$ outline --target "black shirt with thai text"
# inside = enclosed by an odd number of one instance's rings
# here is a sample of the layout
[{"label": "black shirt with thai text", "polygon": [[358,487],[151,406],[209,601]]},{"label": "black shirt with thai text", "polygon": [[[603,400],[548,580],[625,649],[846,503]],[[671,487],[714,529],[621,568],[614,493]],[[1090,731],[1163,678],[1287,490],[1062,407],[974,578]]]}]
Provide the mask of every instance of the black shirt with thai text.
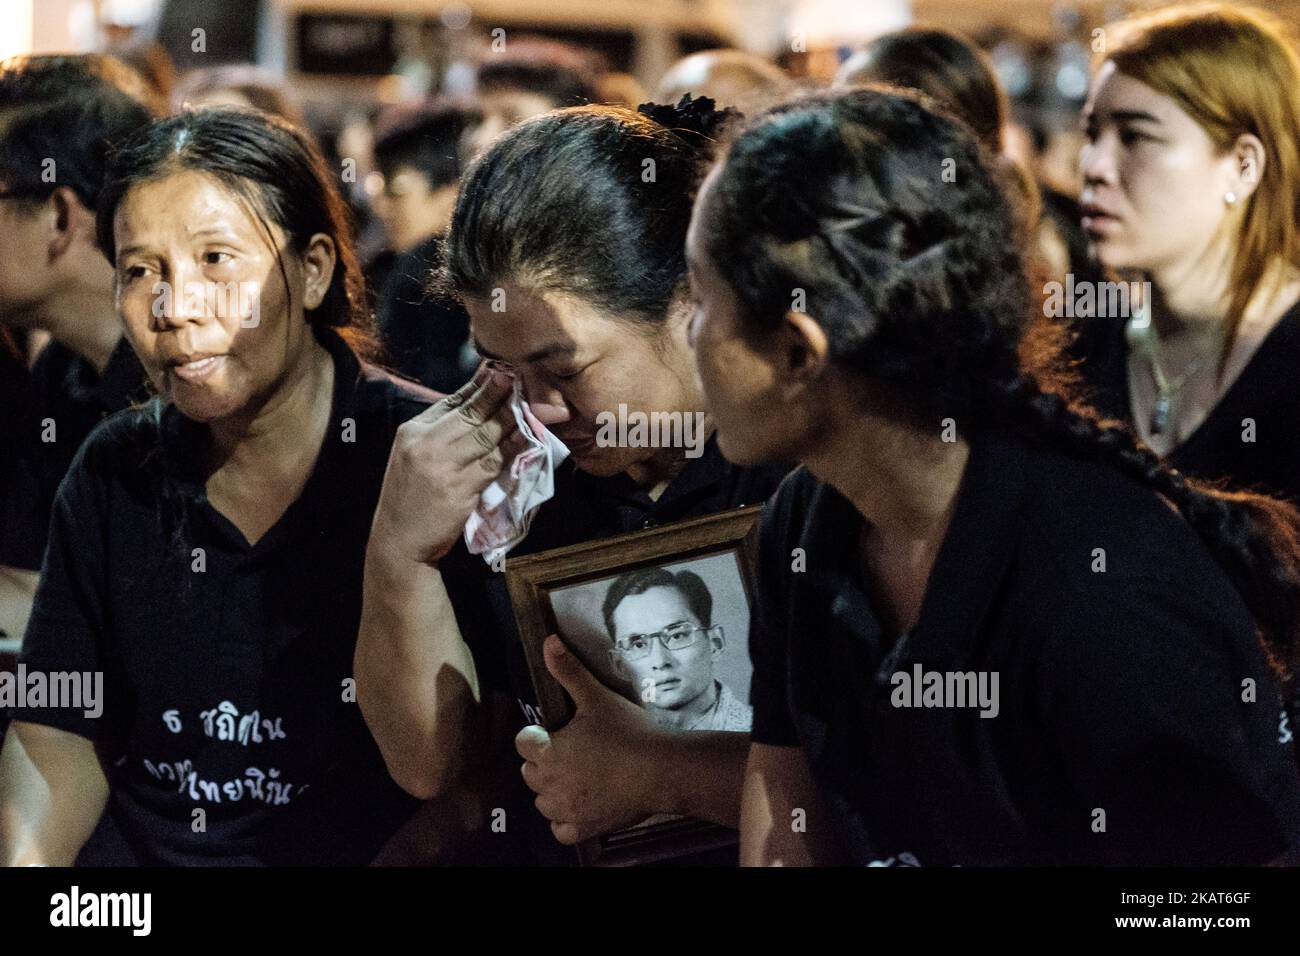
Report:
[{"label": "black shirt with thai text", "polygon": [[318,458],[300,496],[254,545],[207,500],[200,463],[207,429],[158,401],[113,416],[91,433],[57,494],[39,590],[20,661],[29,671],[103,673],[102,714],[87,716],[83,707],[30,706],[13,709],[11,718],[63,729],[104,744],[111,755],[109,808],[78,862],[101,864],[365,864],[418,805],[391,781],[355,701],[352,662],[361,611],[363,562],[370,527],[395,430],[437,396],[360,363],[336,333],[322,329],[317,336],[334,358],[335,378],[330,423]]}]

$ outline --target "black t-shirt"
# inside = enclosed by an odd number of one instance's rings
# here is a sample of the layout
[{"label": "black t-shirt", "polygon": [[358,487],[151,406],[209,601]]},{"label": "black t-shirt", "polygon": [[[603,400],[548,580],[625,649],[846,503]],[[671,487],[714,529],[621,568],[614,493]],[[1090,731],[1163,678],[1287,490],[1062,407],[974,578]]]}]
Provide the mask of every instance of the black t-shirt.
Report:
[{"label": "black t-shirt", "polygon": [[[1188,475],[1209,480],[1227,479],[1234,487],[1254,489],[1300,501],[1300,305],[1295,306],[1276,324],[1231,386],[1196,430],[1166,456],[1170,465]],[[1133,420],[1127,373],[1128,355],[1124,319],[1101,318],[1084,322],[1075,350],[1081,359],[1080,369],[1090,402],[1105,415],[1129,422]]]},{"label": "black t-shirt", "polygon": [[[859,571],[862,517],[844,496],[803,470],[789,477],[763,514],[757,609],[751,629],[753,739],[763,744],[802,747],[830,814],[834,836],[855,864],[908,861],[928,865],[1077,864],[1260,864],[1300,846],[1300,787],[1286,719],[1246,607],[1194,532],[1156,496],[1108,467],[1035,449],[1018,439],[997,435],[975,441],[951,522],[928,583],[920,618],[910,634],[893,642],[883,633]],[[807,564],[791,561],[797,547]]]},{"label": "black t-shirt", "polygon": [[441,238],[432,238],[397,257],[378,297],[376,315],[392,369],[434,390],[451,393],[467,382],[473,370],[462,368],[461,354],[469,336],[469,317],[461,303],[428,289],[431,271],[442,261]]},{"label": "black t-shirt", "polygon": [[33,366],[27,386],[25,407],[18,412],[22,432],[13,439],[17,458],[10,466],[14,477],[0,489],[5,522],[0,527],[0,564],[31,570],[39,569],[43,557],[50,513],[58,487],[82,442],[104,418],[146,397],[146,376],[128,341],[121,338],[100,375],[88,361],[57,341],[43,349]]},{"label": "black t-shirt", "polygon": [[[727,462],[717,447],[716,438],[710,437],[700,457],[690,460],[655,501],[625,474],[602,478],[585,473],[567,459],[557,471],[554,497],[539,508],[525,540],[507,555],[506,566],[515,557],[765,502],[789,470],[788,466],[738,467]],[[520,726],[543,721],[502,572],[494,572],[479,555],[470,555],[462,541],[439,563],[462,635],[472,652],[484,689],[503,693],[519,704]],[[520,781],[515,792],[505,796],[511,819],[524,818],[524,827],[508,828],[512,845],[504,849],[502,836],[489,834],[467,851],[469,860],[490,858],[502,862],[556,865],[572,862],[572,854],[554,840],[547,825],[533,805],[531,792]],[[701,858],[700,863],[734,863],[734,853],[726,851]]]},{"label": "black t-shirt", "polygon": [[[363,558],[394,431],[436,397],[361,364],[334,331],[322,330],[317,335],[334,359],[335,377],[330,424],[313,470],[300,496],[273,527],[251,548],[240,531],[208,502],[198,465],[207,429],[157,401],[109,418],[88,438],[59,490],[40,584],[21,659],[29,671],[104,672],[103,715],[88,719],[81,708],[14,708],[11,718],[53,726],[107,744],[115,754],[108,810],[80,863],[206,864],[359,864],[367,862],[417,805],[391,782],[348,686],[361,608]],[[195,810],[204,810],[206,832],[195,832]]]},{"label": "black t-shirt", "polygon": [[5,410],[0,416],[0,565],[28,569],[39,568],[44,535],[39,506],[39,483],[31,453],[34,435],[38,435],[40,419],[29,368],[0,342],[0,407]]}]

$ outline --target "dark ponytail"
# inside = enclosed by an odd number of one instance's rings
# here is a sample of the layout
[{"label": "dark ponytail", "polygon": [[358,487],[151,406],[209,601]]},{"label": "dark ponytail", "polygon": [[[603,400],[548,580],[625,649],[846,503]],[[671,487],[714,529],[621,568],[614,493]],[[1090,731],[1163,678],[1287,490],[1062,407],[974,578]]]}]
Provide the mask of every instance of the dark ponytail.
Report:
[{"label": "dark ponytail", "polygon": [[695,194],[714,155],[715,135],[737,113],[715,110],[712,100],[686,97],[675,107],[643,105],[638,112],[611,106],[587,106],[554,111],[521,123],[503,135],[468,171],[459,194],[449,234],[445,269],[438,280],[443,290],[465,297],[487,297],[506,282],[575,295],[612,315],[655,326],[664,320],[685,279],[684,244]]},{"label": "dark ponytail", "polygon": [[759,337],[782,320],[794,290],[803,290],[807,310],[827,332],[832,360],[895,393],[912,422],[928,429],[951,417],[967,434],[1009,429],[1044,448],[1109,465],[1162,495],[1177,508],[1233,582],[1256,621],[1266,651],[1284,681],[1295,668],[1300,622],[1300,513],[1283,501],[1241,491],[1224,491],[1173,472],[1119,422],[1105,421],[1074,397],[1061,368],[1058,330],[1048,325],[1032,295],[1013,221],[990,158],[967,128],[921,96],[882,88],[811,96],[760,115],[731,145],[710,191],[701,231],[712,262],[737,295],[748,334]]}]

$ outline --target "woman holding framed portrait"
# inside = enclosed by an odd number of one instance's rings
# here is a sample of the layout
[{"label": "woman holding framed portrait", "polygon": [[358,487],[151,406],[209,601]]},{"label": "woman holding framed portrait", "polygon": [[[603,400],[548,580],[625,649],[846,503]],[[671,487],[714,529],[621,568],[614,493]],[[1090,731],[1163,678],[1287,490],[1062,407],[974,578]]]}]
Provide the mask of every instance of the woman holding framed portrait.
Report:
[{"label": "woman holding framed portrait", "polygon": [[[663,813],[693,816],[735,828],[748,736],[735,730],[675,730],[657,725],[652,713],[601,685],[574,654],[546,655],[571,697],[586,702],[562,730],[538,700],[504,578],[515,558],[764,502],[788,470],[779,464],[737,469],[720,456],[695,378],[687,335],[684,242],[695,191],[713,156],[714,136],[730,114],[715,111],[711,100],[686,98],[676,107],[584,107],[555,111],[522,123],[500,137],[466,174],[446,246],[446,280],[469,310],[474,344],[489,364],[471,384],[405,426],[394,449],[367,557],[366,606],[357,651],[358,699],[395,779],[413,795],[453,802],[470,831],[487,836],[464,853],[477,861],[518,834],[525,859],[547,859],[558,849]],[[513,418],[510,386],[517,380],[534,415],[571,453],[555,475],[555,494],[535,513],[526,537],[498,568],[467,552],[461,533],[484,485],[507,461]],[[492,830],[492,811],[503,805],[502,785],[474,782],[475,773],[504,762],[511,787],[519,783],[519,759],[508,743],[525,723],[517,748],[542,821],[524,790],[520,807],[506,806],[506,840]],[[657,420],[675,427],[647,430]]]},{"label": "woman holding framed portrait", "polygon": [[1300,842],[1300,788],[1279,679],[1294,665],[1300,594],[1300,518],[1289,505],[1259,495],[1213,490],[1171,471],[1124,428],[1069,400],[1052,370],[1052,343],[1030,322],[1036,311],[1007,205],[985,154],[968,129],[910,93],[870,89],[811,97],[769,111],[744,130],[702,185],[688,239],[698,369],[724,455],[743,467],[777,459],[802,463],[763,512],[751,646],[754,718],[742,809],[741,863],[1102,864],[1259,864],[1288,859]]}]

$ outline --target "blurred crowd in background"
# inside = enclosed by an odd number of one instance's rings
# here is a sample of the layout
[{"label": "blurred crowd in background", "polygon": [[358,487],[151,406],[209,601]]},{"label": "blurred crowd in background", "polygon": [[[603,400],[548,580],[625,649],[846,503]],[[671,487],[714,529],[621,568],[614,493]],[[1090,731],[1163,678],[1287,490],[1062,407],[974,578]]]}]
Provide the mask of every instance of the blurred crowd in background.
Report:
[{"label": "blurred crowd in background", "polygon": [[[969,38],[938,29],[922,40],[886,35],[868,45],[825,47],[809,53],[795,37],[787,51],[765,56],[723,45],[725,39],[705,32],[676,38],[682,56],[650,84],[630,73],[630,47],[592,34],[585,41],[557,39],[564,31],[526,32],[471,20],[468,9],[451,4],[438,15],[408,19],[379,38],[362,17],[303,16],[297,26],[298,58],[322,60],[306,69],[342,69],[370,75],[339,85],[317,82],[302,72],[291,83],[282,71],[237,58],[253,47],[258,5],[231,1],[214,21],[211,13],[192,22],[227,24],[197,41],[182,4],[165,4],[160,19],[103,25],[104,50],[139,71],[160,111],[236,105],[264,110],[308,127],[338,174],[354,215],[358,244],[389,367],[438,391],[452,391],[466,380],[476,365],[463,309],[428,287],[465,165],[506,127],[551,109],[595,102],[634,108],[644,102],[675,103],[688,92],[751,115],[801,90],[884,81],[926,89],[976,129],[987,146],[1005,158],[1034,225],[1033,244],[1050,279],[1085,273],[1085,238],[1079,226],[1077,163],[1083,139],[1077,116],[1087,89],[1094,26],[1071,3],[1052,6],[1054,37],[1020,35],[995,25]],[[32,363],[47,338],[7,331],[9,351]]]}]

